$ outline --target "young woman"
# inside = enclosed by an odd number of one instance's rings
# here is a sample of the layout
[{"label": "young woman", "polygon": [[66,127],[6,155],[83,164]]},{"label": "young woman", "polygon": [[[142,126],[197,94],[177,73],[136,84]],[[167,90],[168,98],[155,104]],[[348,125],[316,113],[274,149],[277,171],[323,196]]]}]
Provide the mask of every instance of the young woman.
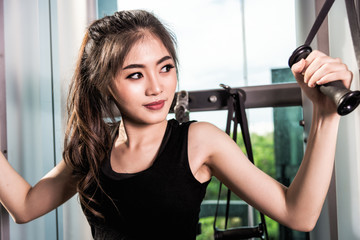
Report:
[{"label": "young woman", "polygon": [[[302,89],[313,102],[313,119],[304,158],[296,176],[288,189],[252,165],[236,144],[222,131],[207,122],[191,122],[180,124],[176,121],[166,119],[177,85],[177,59],[172,35],[153,15],[145,11],[122,11],[94,22],[88,29],[83,41],[76,71],[71,85],[68,106],[69,117],[62,162],[51,171],[33,187],[17,174],[1,154],[0,159],[0,200],[16,222],[22,223],[30,221],[54,209],[78,192],[85,215],[91,226],[94,239],[195,239],[200,205],[211,177],[215,176],[227,185],[231,190],[256,208],[277,221],[294,229],[302,231],[310,231],[316,223],[326,196],[332,172],[339,116],[333,103],[318,91],[314,86],[341,79],[348,88],[353,75],[342,62],[315,51],[292,67],[292,71]],[[116,122],[114,118],[116,108],[121,114],[121,122]]]}]

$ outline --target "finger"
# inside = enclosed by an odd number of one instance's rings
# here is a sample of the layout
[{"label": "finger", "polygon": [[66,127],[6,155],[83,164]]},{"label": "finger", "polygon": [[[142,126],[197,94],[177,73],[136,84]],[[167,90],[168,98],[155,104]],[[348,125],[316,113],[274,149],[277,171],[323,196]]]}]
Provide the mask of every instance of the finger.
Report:
[{"label": "finger", "polygon": [[348,70],[344,71],[346,70],[339,72],[340,71],[336,72],[329,73],[324,76],[315,83],[318,85],[322,85],[333,81],[342,80],[345,86],[345,87],[349,88],[350,86],[353,75],[354,74],[350,71]]},{"label": "finger", "polygon": [[313,51],[308,55],[306,59],[309,64],[311,64],[316,58],[323,57],[327,57],[327,55],[320,51],[316,50]]},{"label": "finger", "polygon": [[[309,87],[313,87],[317,84],[319,84],[321,83],[321,79],[328,74],[338,72],[343,72],[347,71],[347,69],[345,65],[341,63],[333,62],[326,62],[317,69],[314,69],[309,67],[305,74],[309,74],[304,78],[309,77],[307,80],[307,83]],[[309,71],[310,73],[307,72]],[[341,79],[336,79],[339,80]]]},{"label": "finger", "polygon": [[310,87],[312,84],[310,85],[308,81],[313,80],[314,83],[314,74],[316,73],[315,77],[318,77],[319,74],[326,74],[327,72],[334,71],[332,68],[334,66],[333,63],[338,64],[340,60],[338,59],[331,58],[327,56],[320,56],[314,59],[313,59],[311,63],[307,66],[304,76],[304,82],[309,84]]},{"label": "finger", "polygon": [[305,69],[306,63],[305,59],[301,59],[300,61],[294,64],[291,68],[292,72],[296,79],[303,79],[303,72]]},{"label": "finger", "polygon": [[[327,55],[317,50],[314,50],[307,56],[306,61],[305,69],[306,71],[310,65],[314,65],[312,66],[314,67],[320,63],[315,60],[318,59],[321,57],[327,57]],[[308,75],[305,79],[305,71],[304,72],[304,79],[305,83],[307,83],[309,78]],[[309,72],[308,73],[311,77],[311,72]]]}]

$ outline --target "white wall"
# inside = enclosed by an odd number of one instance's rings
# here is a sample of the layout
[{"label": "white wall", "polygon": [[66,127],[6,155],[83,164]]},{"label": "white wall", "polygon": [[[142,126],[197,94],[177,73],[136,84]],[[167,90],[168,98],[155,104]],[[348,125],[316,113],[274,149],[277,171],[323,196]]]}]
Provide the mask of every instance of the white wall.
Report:
[{"label": "white wall", "polygon": [[[360,219],[360,133],[360,106],[354,112],[342,118],[340,126],[336,152],[336,161],[335,165],[336,173],[337,205],[338,239],[348,239],[346,240],[360,239],[360,229],[359,225]],[[340,57],[347,64],[354,74],[352,89],[360,90],[359,73],[357,65],[346,12],[345,1],[335,1],[334,5],[329,18],[330,52],[333,57]]]}]

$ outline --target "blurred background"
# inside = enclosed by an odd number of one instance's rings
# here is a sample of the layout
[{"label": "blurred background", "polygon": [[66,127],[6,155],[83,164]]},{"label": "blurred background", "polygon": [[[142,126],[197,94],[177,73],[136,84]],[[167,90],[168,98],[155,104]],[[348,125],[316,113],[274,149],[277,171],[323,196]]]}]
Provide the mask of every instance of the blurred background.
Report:
[{"label": "blurred background", "polygon": [[[324,0],[173,0],[0,0],[0,140],[1,148],[14,168],[33,185],[57,163],[61,161],[66,115],[65,107],[68,88],[74,69],[82,38],[88,25],[94,20],[119,10],[134,9],[143,9],[153,12],[176,34],[180,64],[178,90],[194,91],[218,89],[220,83],[234,87],[263,86],[295,82],[287,63],[294,49],[303,43]],[[356,225],[360,220],[359,167],[360,153],[358,147],[360,143],[359,108],[351,114],[341,118],[334,177],[321,216],[315,229],[310,233],[295,232],[280,225],[270,219],[266,220],[270,239],[360,239],[360,228]],[[299,106],[252,108],[246,109],[253,148],[255,164],[274,178],[286,185],[290,184],[302,159],[311,115],[311,106],[305,98]],[[62,206],[50,213],[30,223],[21,225],[15,224],[4,209],[0,209],[0,240],[57,240],[62,239],[73,240],[91,239],[91,230],[81,210],[77,195]],[[312,47],[328,53],[334,57],[341,57],[354,73],[353,89],[359,89],[359,79],[344,0],[338,0],[334,4],[328,18],[318,36],[312,43]],[[213,222],[219,183],[214,177],[210,185],[200,213],[201,232],[196,239],[213,239]],[[233,195],[231,202],[230,223],[232,227],[256,225],[259,221],[258,212]],[[190,111],[190,119],[210,122],[225,130],[227,112],[223,110],[211,111],[194,111]],[[220,217],[218,221],[220,229],[224,219]],[[305,123],[304,127],[299,124],[303,119]],[[174,118],[174,114],[169,114],[169,118]],[[239,136],[239,146],[243,147]],[[225,191],[221,199],[226,197]]]}]

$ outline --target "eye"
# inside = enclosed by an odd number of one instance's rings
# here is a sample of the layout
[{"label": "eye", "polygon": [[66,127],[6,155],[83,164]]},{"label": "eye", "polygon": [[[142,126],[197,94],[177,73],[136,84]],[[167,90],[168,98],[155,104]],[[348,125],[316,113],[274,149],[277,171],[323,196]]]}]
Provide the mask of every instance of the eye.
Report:
[{"label": "eye", "polygon": [[134,73],[133,73],[127,76],[127,79],[139,79],[143,77],[142,73],[138,72]]},{"label": "eye", "polygon": [[163,68],[162,68],[160,72],[164,72],[162,73],[169,72],[173,67],[174,69],[174,65],[170,64],[165,65]]}]

